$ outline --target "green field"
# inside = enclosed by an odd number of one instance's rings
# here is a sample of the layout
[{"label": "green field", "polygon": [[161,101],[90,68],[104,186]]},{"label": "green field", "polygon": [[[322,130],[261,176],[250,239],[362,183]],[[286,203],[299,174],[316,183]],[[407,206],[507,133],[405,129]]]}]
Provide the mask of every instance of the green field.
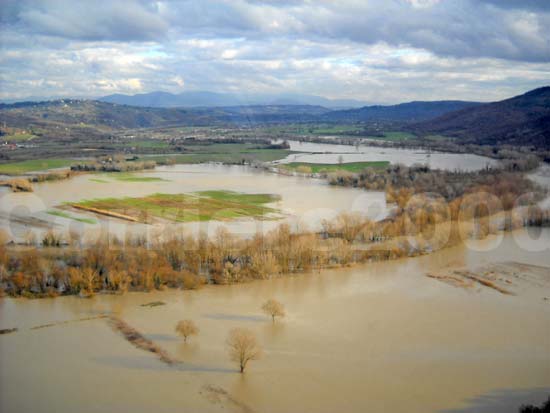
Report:
[{"label": "green field", "polygon": [[1,138],[3,140],[12,142],[17,141],[26,141],[31,140],[35,138],[37,138],[37,136],[31,133],[16,133],[14,134],[6,135]]},{"label": "green field", "polygon": [[227,144],[195,145],[190,147],[193,153],[169,155],[157,155],[144,157],[144,159],[156,161],[158,163],[164,163],[169,160],[179,164],[190,164],[197,163],[216,162],[232,164],[255,161],[262,162],[270,162],[276,160],[282,159],[293,152],[283,149],[265,149],[257,148],[255,144],[244,143],[246,144],[236,143],[238,144]]},{"label": "green field", "polygon": [[69,167],[74,161],[70,159],[38,159],[34,160],[31,160],[9,163],[0,164],[0,174],[15,175],[19,175],[31,172],[57,168]]},{"label": "green field", "polygon": [[141,176],[137,176],[130,173],[126,173],[119,172],[115,173],[111,173],[104,176],[114,179],[118,181],[129,182],[167,182],[168,180],[159,177]]},{"label": "green field", "polygon": [[205,191],[187,194],[154,194],[139,198],[110,198],[87,200],[74,204],[81,207],[98,209],[104,211],[112,212],[134,218],[141,222],[150,222],[153,217],[176,222],[183,222],[217,220],[228,220],[245,217],[261,218],[268,214],[277,213],[278,209],[266,206],[266,204],[280,200],[278,196],[270,194],[247,194],[220,190],[218,191]]},{"label": "green field", "polygon": [[76,217],[71,215],[68,213],[62,211],[56,210],[50,210],[46,212],[50,215],[64,218],[73,220],[84,223],[91,224],[96,224],[97,222],[96,220],[89,218]]},{"label": "green field", "polygon": [[362,127],[353,125],[328,125],[324,126],[320,125],[320,126],[306,128],[304,127],[303,131],[307,133],[318,135],[334,135],[352,133],[357,133],[362,131],[363,129]]},{"label": "green field", "polygon": [[263,129],[270,134],[287,133],[302,135],[330,135],[353,134],[360,134],[360,132],[364,131],[364,127],[359,125],[339,125],[327,124],[305,125],[294,125],[272,126]]},{"label": "green field", "polygon": [[373,161],[371,162],[356,162],[337,164],[306,163],[302,162],[295,162],[287,164],[281,164],[280,167],[296,170],[301,169],[305,172],[318,173],[324,173],[340,171],[345,171],[357,173],[369,168],[382,169],[390,165],[389,161]]},{"label": "green field", "polygon": [[381,140],[396,141],[402,141],[410,139],[416,138],[416,136],[410,133],[406,132],[395,131],[391,131],[389,132],[385,132],[384,131],[383,136],[368,136],[368,138],[373,139]]},{"label": "green field", "polygon": [[158,139],[152,139],[148,140],[138,140],[130,141],[127,145],[132,146],[138,149],[166,149],[170,147],[170,145],[166,142],[162,140]]}]

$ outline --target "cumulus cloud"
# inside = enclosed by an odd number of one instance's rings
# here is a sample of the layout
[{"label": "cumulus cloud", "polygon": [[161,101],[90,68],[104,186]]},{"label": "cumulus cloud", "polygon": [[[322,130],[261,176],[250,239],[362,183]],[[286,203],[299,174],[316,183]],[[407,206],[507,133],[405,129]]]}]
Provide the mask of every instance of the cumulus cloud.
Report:
[{"label": "cumulus cloud", "polygon": [[550,68],[550,2],[543,0],[344,0],[340,1],[260,0],[131,0],[80,2],[65,0],[3,0],[0,10],[0,98],[13,98],[28,95],[99,96],[106,93],[163,90],[201,89],[225,91],[296,92],[388,102],[416,99],[455,98],[493,100],[549,82]]}]

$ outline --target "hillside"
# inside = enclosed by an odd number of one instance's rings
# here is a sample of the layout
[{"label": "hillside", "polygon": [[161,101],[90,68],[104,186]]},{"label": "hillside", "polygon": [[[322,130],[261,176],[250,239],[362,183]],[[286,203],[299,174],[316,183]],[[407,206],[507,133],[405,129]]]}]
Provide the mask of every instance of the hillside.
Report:
[{"label": "hillside", "polygon": [[251,124],[275,122],[296,122],[313,120],[316,116],[326,114],[329,110],[323,107],[302,105],[296,106],[275,105],[271,106],[247,106],[208,108],[156,108],[138,107],[86,100],[58,100],[45,102],[27,102],[12,104],[0,104],[0,121],[10,127],[26,129],[30,127],[50,129],[54,126],[61,134],[66,126],[112,129],[175,126],[198,126],[218,124]]},{"label": "hillside", "polygon": [[431,120],[413,125],[409,128],[417,134],[426,135],[430,134],[450,136],[460,138],[461,142],[493,145],[500,144],[533,145],[539,148],[550,149],[550,87],[542,87],[518,96],[501,101],[464,109],[459,111],[449,113]]},{"label": "hillside", "polygon": [[431,119],[450,112],[466,108],[470,108],[482,105],[476,102],[454,101],[434,101],[428,102],[416,101],[401,104],[386,106],[366,106],[358,109],[354,109],[334,111],[324,117],[328,120],[344,122],[360,122],[383,121],[416,122]]},{"label": "hillside", "polygon": [[305,106],[323,106],[329,108],[346,108],[363,106],[365,103],[357,100],[347,99],[330,99],[318,96],[299,94],[291,94],[287,93],[275,94],[257,94],[221,93],[205,91],[188,91],[177,94],[168,93],[168,92],[157,91],[153,92],[133,95],[115,94],[98,98],[99,101],[133,106],[165,108],[184,107],[217,107],[240,106],[286,106],[290,105]]}]

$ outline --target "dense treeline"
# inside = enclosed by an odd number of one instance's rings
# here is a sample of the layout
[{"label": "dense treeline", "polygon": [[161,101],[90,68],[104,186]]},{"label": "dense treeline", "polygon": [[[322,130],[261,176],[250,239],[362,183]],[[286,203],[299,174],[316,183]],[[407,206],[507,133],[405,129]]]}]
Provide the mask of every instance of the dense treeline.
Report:
[{"label": "dense treeline", "polygon": [[125,172],[138,171],[150,169],[154,169],[156,166],[156,162],[152,161],[146,161],[126,160],[124,155],[115,155],[113,156],[109,156],[101,157],[93,161],[87,161],[80,163],[76,163],[70,166],[72,171],[90,171],[113,172]]},{"label": "dense treeline", "polygon": [[[468,238],[481,238],[498,231],[529,225],[549,225],[549,213],[536,208],[536,202],[543,194],[531,182],[520,175],[486,173],[441,196],[423,193],[425,189],[445,188],[445,181],[434,181],[427,170],[414,179],[400,170],[380,176],[395,178],[388,190],[389,201],[395,202],[394,212],[386,220],[373,222],[357,214],[342,214],[332,221],[324,222],[322,231],[294,231],[285,223],[268,234],[258,234],[250,239],[242,239],[221,228],[212,239],[204,235],[196,237],[173,234],[152,241],[143,236],[129,236],[123,241],[105,235],[90,243],[83,243],[78,234],[70,234],[64,238],[52,232],[46,234],[40,246],[9,246],[0,241],[0,289],[11,295],[41,296],[63,294],[90,295],[98,291],[123,292],[129,290],[147,290],[174,287],[193,289],[204,283],[224,284],[357,263],[419,255],[457,244]],[[354,178],[366,188],[367,176],[362,174]]]},{"label": "dense treeline", "polygon": [[512,171],[529,171],[538,167],[541,161],[548,162],[550,159],[550,151],[532,146],[517,146],[505,144],[491,145],[482,145],[470,143],[466,144],[459,142],[450,138],[438,137],[437,139],[428,137],[417,137],[395,141],[379,140],[368,139],[368,142],[358,138],[346,138],[339,136],[334,138],[307,136],[299,136],[296,140],[304,142],[311,142],[327,144],[345,145],[356,146],[360,144],[364,145],[387,148],[408,149],[420,149],[451,153],[470,154],[474,154],[500,160],[502,169]]},{"label": "dense treeline", "polygon": [[389,201],[394,201],[396,190],[401,190],[407,193],[429,193],[441,196],[448,201],[461,197],[470,191],[486,191],[502,199],[506,209],[511,207],[510,203],[517,199],[520,194],[527,192],[538,192],[540,197],[543,190],[522,174],[496,169],[487,169],[473,172],[432,170],[425,166],[416,166],[408,167],[401,165],[391,165],[384,169],[367,169],[358,174],[340,172],[329,177],[329,182],[334,185],[350,186],[372,190],[383,190],[388,192]]}]

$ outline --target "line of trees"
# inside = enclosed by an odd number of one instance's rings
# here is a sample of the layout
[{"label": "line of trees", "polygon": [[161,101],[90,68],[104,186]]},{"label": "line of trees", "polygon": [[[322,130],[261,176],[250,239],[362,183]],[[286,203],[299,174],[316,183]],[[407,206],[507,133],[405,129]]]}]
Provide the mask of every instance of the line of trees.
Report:
[{"label": "line of trees", "polygon": [[[168,288],[194,289],[205,283],[226,284],[358,263],[419,255],[457,244],[469,238],[482,238],[492,233],[528,225],[549,225],[549,211],[541,211],[535,204],[545,193],[520,174],[481,174],[464,184],[448,182],[443,196],[419,192],[429,186],[438,189],[438,175],[409,169],[405,175],[401,170],[387,173],[381,179],[391,178],[392,186],[387,189],[388,200],[394,203],[393,214],[381,221],[372,221],[359,214],[343,213],[333,220],[324,222],[321,231],[292,231],[287,223],[266,234],[259,233],[250,239],[242,239],[221,228],[214,237],[181,235],[174,235],[151,241],[142,236],[129,236],[124,242],[108,235],[99,236],[94,242],[84,245],[75,233],[62,237],[52,232],[45,235],[41,246],[17,247],[0,240],[0,292],[12,295],[43,296],[66,294],[89,296],[99,291],[122,293],[129,290],[148,290]],[[340,184],[367,185],[369,175],[364,173]]]},{"label": "line of trees", "polygon": [[[313,136],[302,136],[289,138],[305,142],[356,146],[360,144],[371,146],[387,148],[416,149],[426,149],[443,152],[470,154],[474,154],[500,160],[502,164],[502,169],[514,171],[529,171],[538,167],[541,161],[547,162],[550,158],[550,152],[545,148],[538,148],[534,146],[518,146],[506,144],[487,145],[465,144],[454,139],[441,137],[436,139],[418,137],[396,141],[380,140],[374,140],[370,139],[366,142],[357,137],[346,138],[339,136],[331,139],[326,137],[321,138]],[[371,138],[376,136],[370,134],[366,136]]]},{"label": "line of trees", "polygon": [[74,163],[71,167],[71,171],[87,171],[110,172],[128,172],[145,170],[149,169],[153,169],[157,166],[155,161],[145,161],[129,160],[123,155],[115,155],[109,156],[100,157],[93,161],[86,161],[79,163]]}]

